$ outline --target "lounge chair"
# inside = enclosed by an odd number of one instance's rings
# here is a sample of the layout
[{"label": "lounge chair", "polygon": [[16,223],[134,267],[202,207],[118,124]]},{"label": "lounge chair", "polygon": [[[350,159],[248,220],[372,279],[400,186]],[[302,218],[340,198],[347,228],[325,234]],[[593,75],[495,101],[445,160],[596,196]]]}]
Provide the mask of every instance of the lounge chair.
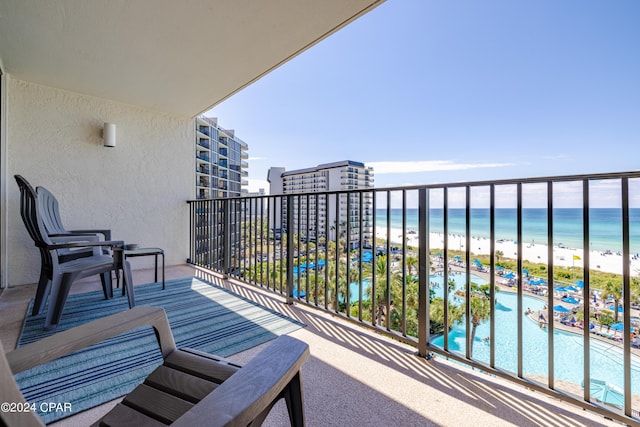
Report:
[{"label": "lounge chair", "polygon": [[[56,334],[4,354],[0,344],[0,402],[24,403],[25,399],[17,386],[13,375],[128,331],[146,325],[151,325],[154,329],[164,361],[145,381],[130,393],[108,413],[93,425],[126,425],[145,426],[149,425],[200,426],[236,426],[261,425],[276,401],[285,398],[291,425],[304,426],[303,392],[301,386],[301,367],[309,355],[308,344],[291,337],[282,335],[242,368],[212,355],[188,349],[177,349],[164,309],[156,307],[137,307]],[[0,411],[0,425],[45,426],[35,412]]]},{"label": "lounge chair", "polygon": [[[123,257],[124,241],[89,241],[84,237],[79,237],[80,241],[56,243],[50,239],[43,224],[37,193],[29,183],[18,174],[15,178],[20,190],[20,213],[26,228],[35,245],[39,249],[41,257],[41,271],[32,313],[37,314],[41,312],[50,293],[50,299],[44,328],[51,329],[56,327],[60,320],[65,303],[72,284],[79,279],[97,274],[101,275],[103,290],[106,299],[112,297],[111,271],[117,271],[121,268],[124,272],[124,283],[127,289],[128,301],[131,309],[135,304],[132,279],[129,263]],[[59,259],[59,250],[78,249],[92,248],[93,252],[91,256],[87,256],[69,261]],[[114,255],[107,255],[102,252],[102,247],[110,247]]]}]

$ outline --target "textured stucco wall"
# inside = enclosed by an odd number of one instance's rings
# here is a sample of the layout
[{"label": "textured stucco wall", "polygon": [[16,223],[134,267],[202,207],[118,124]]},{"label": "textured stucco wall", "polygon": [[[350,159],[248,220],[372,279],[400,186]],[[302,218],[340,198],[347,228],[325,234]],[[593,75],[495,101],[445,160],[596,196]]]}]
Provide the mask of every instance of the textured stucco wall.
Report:
[{"label": "textured stucco wall", "polygon": [[[40,263],[38,252],[25,230],[19,214],[19,192],[13,176],[20,173],[34,186],[40,185],[48,188],[58,198],[62,217],[67,228],[111,228],[113,239],[165,249],[167,265],[183,264],[188,256],[188,207],[186,201],[194,196],[194,128],[192,119],[164,114],[110,101],[26,82],[10,77],[8,81],[7,122],[8,258],[9,286],[37,282]],[[117,124],[117,148],[103,148],[101,136],[104,121]],[[132,259],[133,269],[152,266],[153,256]]]}]

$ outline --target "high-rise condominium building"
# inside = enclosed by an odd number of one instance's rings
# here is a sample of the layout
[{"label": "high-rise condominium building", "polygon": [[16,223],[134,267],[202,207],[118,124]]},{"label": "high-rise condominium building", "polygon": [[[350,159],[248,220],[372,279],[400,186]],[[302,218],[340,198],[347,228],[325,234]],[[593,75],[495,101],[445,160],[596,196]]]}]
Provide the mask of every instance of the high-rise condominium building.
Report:
[{"label": "high-rise condominium building", "polygon": [[198,117],[195,122],[196,130],[195,157],[196,179],[196,199],[208,199],[239,196],[246,191],[248,171],[248,144],[236,137],[234,131],[225,129],[219,126],[216,118]]},{"label": "high-rise condominium building", "polygon": [[[343,235],[346,229],[350,229],[350,248],[358,247],[361,236],[364,245],[370,245],[372,241],[372,227],[371,229],[373,195],[369,192],[359,192],[347,193],[347,191],[374,188],[373,169],[359,162],[346,160],[317,166],[311,168],[288,171],[281,167],[271,167],[268,172],[270,195],[331,192],[323,195],[296,198],[292,207],[292,225],[294,232],[306,235],[311,239],[327,235],[334,240],[338,229]],[[287,212],[289,208],[285,198],[282,203],[269,208],[275,220],[275,233],[278,229],[287,230]]]},{"label": "high-rise condominium building", "polygon": [[[246,194],[248,170],[248,144],[236,137],[234,131],[225,129],[219,126],[216,118],[197,117],[195,121],[196,138],[195,145],[195,175],[196,199],[219,199],[237,196]],[[233,245],[229,247],[230,253],[225,255],[223,249],[225,242],[220,236],[225,223],[224,210],[215,202],[203,202],[203,206],[198,206],[195,238],[196,252],[200,262],[217,264],[220,268],[226,255],[232,261],[240,255],[240,246]],[[240,232],[240,225],[237,221],[237,216],[231,216],[228,220],[228,238],[235,242]],[[236,203],[240,207],[240,202],[229,202]]]}]

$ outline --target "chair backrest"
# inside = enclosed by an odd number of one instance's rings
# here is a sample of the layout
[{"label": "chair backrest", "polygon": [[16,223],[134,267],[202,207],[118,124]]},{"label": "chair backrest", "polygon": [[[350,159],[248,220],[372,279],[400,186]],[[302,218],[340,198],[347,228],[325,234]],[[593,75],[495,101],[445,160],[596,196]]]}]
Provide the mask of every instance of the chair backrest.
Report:
[{"label": "chair backrest", "polygon": [[48,236],[40,215],[38,213],[37,193],[27,180],[20,175],[14,175],[20,190],[20,211],[23,222],[30,236],[33,240],[36,246],[40,248],[52,244]]},{"label": "chair backrest", "polygon": [[48,234],[64,234],[66,231],[62,222],[59,211],[59,205],[55,196],[48,190],[42,186],[38,186],[36,190],[40,212],[42,216],[42,221]]}]

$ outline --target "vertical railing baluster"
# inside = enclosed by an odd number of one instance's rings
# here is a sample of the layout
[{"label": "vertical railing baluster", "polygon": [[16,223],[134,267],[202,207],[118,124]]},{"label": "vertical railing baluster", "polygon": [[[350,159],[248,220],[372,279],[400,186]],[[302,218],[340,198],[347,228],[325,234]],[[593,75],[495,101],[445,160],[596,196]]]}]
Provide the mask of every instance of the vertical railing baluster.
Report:
[{"label": "vertical railing baluster", "polygon": [[364,229],[363,213],[364,203],[364,193],[360,192],[358,195],[358,228],[359,240],[358,244],[359,248],[358,273],[359,292],[358,315],[358,319],[362,322],[363,315],[362,310],[363,306],[362,302],[363,298],[363,263]]},{"label": "vertical railing baluster", "polygon": [[317,307],[318,303],[319,294],[318,285],[319,255],[319,243],[320,239],[319,234],[319,228],[320,224],[319,219],[319,196],[317,192],[314,196],[315,210],[314,240],[315,244],[315,254],[314,285],[314,302]]},{"label": "vertical railing baluster", "polygon": [[294,249],[293,244],[294,246],[293,219],[293,195],[286,195],[287,207],[287,232],[286,251],[287,255],[286,278],[286,304],[293,304],[293,292],[294,288],[293,283]]},{"label": "vertical railing baluster", "polygon": [[444,266],[443,271],[443,312],[444,338],[443,347],[445,351],[449,351],[449,332],[448,328],[449,322],[449,312],[448,308],[449,298],[448,286],[449,278],[449,253],[448,244],[449,240],[448,221],[448,187],[443,187],[443,235],[444,239],[443,246]]},{"label": "vertical railing baluster", "polygon": [[372,246],[372,266],[371,289],[371,308],[372,324],[373,326],[380,325],[380,319],[378,307],[378,301],[376,295],[376,288],[377,274],[376,276],[378,254],[377,247],[377,234],[376,230],[377,222],[377,196],[378,192],[374,191],[372,193],[372,237],[373,241]]},{"label": "vertical railing baluster", "polygon": [[401,234],[402,238],[402,243],[401,266],[402,270],[401,279],[402,283],[401,290],[401,305],[402,313],[400,326],[402,335],[406,337],[406,313],[407,309],[406,304],[406,294],[407,272],[407,265],[406,261],[407,255],[407,242],[406,235],[407,237],[406,217],[407,213],[406,200],[406,190],[402,190],[402,230]]},{"label": "vertical railing baluster", "polygon": [[[283,196],[277,197],[279,206],[278,214],[280,218],[280,237],[279,242],[280,250],[280,254],[281,261],[279,267],[279,281],[277,289],[274,283],[274,291],[276,290],[282,293],[283,285],[283,280],[286,280],[285,273],[285,268],[289,267],[284,265],[288,262],[286,258],[283,261],[283,257],[286,252],[285,243],[283,239],[283,234],[285,233],[284,220],[284,208],[286,204],[287,199]],[[288,230],[289,224],[287,224],[287,232]]]},{"label": "vertical railing baluster", "polygon": [[490,326],[489,338],[490,348],[490,366],[495,369],[495,341],[496,299],[496,289],[495,282],[496,270],[495,253],[496,249],[495,244],[496,237],[495,232],[495,185],[491,184],[489,190],[490,191],[489,198],[490,207],[489,216],[489,220],[490,246],[489,250],[490,276],[489,282],[490,288]]},{"label": "vertical railing baluster", "polygon": [[629,222],[630,218],[629,207],[629,179],[625,176],[621,181],[622,215],[622,238],[623,286],[622,304],[624,308],[623,315],[623,352],[624,356],[623,361],[624,393],[624,413],[628,416],[632,416],[631,381],[631,348],[630,335],[631,319],[630,315],[631,299],[630,264],[630,226]]},{"label": "vertical railing baluster", "polygon": [[342,251],[340,244],[340,237],[339,239],[340,231],[340,209],[341,201],[339,193],[335,193],[335,244],[336,250],[335,273],[334,281],[335,287],[335,300],[334,309],[336,313],[339,312],[339,275],[340,255]]},{"label": "vertical railing baluster", "polygon": [[419,240],[418,257],[418,319],[418,355],[424,357],[427,355],[427,348],[430,341],[430,333],[429,329],[430,319],[430,305],[429,301],[430,295],[430,260],[429,236],[430,231],[429,226],[429,206],[428,191],[425,187],[418,190],[418,236]]},{"label": "vertical railing baluster", "polygon": [[470,249],[471,243],[471,197],[470,186],[465,186],[465,270],[465,299],[466,346],[465,353],[467,358],[472,357],[472,346],[471,335],[472,327],[471,298],[472,300],[470,267],[471,261],[470,257],[471,255]]},{"label": "vertical railing baluster", "polygon": [[[589,292],[591,288],[591,284],[589,266],[589,244],[590,236],[589,203],[590,199],[589,194],[589,179],[582,180],[583,194],[583,261],[583,281],[584,283],[583,292]],[[591,381],[590,366],[591,361],[590,357],[589,332],[588,323],[583,329],[583,379],[585,399],[590,401],[590,385]],[[586,321],[589,322],[590,318],[586,318]],[[586,300],[584,305],[588,305]]]},{"label": "vertical railing baluster", "polygon": [[223,201],[224,211],[223,233],[224,235],[223,240],[224,244],[223,255],[224,256],[223,265],[224,265],[223,270],[224,277],[227,278],[230,270],[231,246],[231,208],[230,199],[226,199]]},{"label": "vertical railing baluster", "polygon": [[[555,388],[555,376],[554,361],[555,357],[554,334],[555,325],[553,321],[554,291],[554,270],[553,247],[554,243],[553,232],[554,217],[553,186],[553,182],[547,182],[547,253],[548,273],[547,277],[548,287],[545,320],[547,321],[548,365],[548,384],[549,388]],[[538,317],[540,323],[543,320]]]},{"label": "vertical railing baluster", "polygon": [[310,199],[309,193],[305,196],[305,207],[306,205],[305,214],[305,227],[306,225],[305,234],[305,266],[306,264],[305,273],[305,300],[308,301],[309,299],[309,295],[310,277],[311,273],[309,268],[310,264],[309,244],[310,236],[309,220],[310,218],[309,212],[310,206],[309,207]]},{"label": "vertical railing baluster", "polygon": [[328,194],[323,195],[324,200],[325,220],[324,229],[325,227],[324,251],[325,255],[324,276],[324,307],[327,311],[329,307],[329,261],[330,223],[330,199]]},{"label": "vertical railing baluster", "polygon": [[351,283],[351,196],[348,192],[346,195],[346,237],[345,241],[346,249],[346,274],[345,297],[345,313],[347,317],[351,317],[350,311],[351,299],[350,285]]},{"label": "vertical railing baluster", "polygon": [[386,223],[386,280],[386,287],[385,291],[386,295],[385,302],[385,325],[386,329],[390,330],[390,309],[391,287],[391,248],[390,244],[391,238],[391,193],[390,190],[387,194],[386,208],[387,212]]},{"label": "vertical railing baluster", "polygon": [[523,288],[522,283],[523,245],[522,241],[523,235],[522,228],[522,183],[517,183],[517,218],[516,220],[517,232],[517,312],[517,374],[521,379],[523,376],[523,310]]}]

